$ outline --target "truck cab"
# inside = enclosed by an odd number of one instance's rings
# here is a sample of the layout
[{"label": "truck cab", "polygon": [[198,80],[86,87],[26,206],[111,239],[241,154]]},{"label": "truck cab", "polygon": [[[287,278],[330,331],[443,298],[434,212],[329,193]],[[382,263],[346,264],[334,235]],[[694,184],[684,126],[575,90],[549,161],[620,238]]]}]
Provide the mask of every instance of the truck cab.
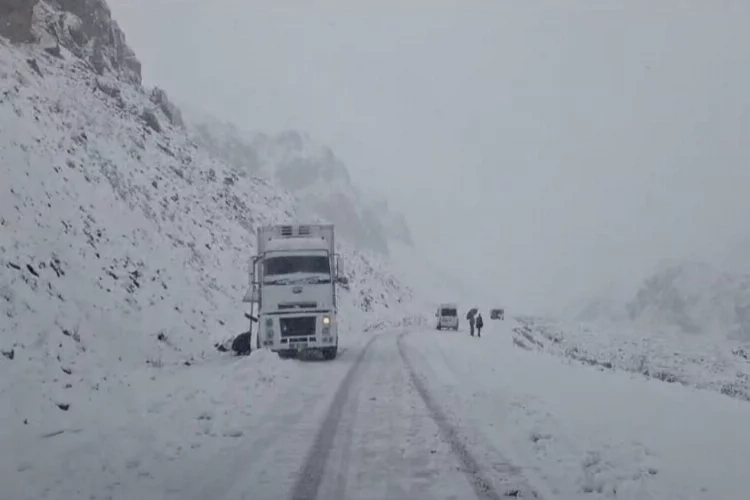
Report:
[{"label": "truck cab", "polygon": [[251,263],[251,289],[245,300],[258,305],[256,346],[269,348],[283,357],[292,357],[303,351],[315,350],[321,352],[325,359],[335,359],[338,349],[337,284],[347,284],[347,279],[341,276],[340,260],[334,252],[334,225],[277,225],[258,228],[258,253]]},{"label": "truck cab", "polygon": [[458,318],[458,308],[456,304],[452,303],[444,303],[439,306],[435,314],[437,321],[437,330],[449,329],[458,330],[459,323]]}]

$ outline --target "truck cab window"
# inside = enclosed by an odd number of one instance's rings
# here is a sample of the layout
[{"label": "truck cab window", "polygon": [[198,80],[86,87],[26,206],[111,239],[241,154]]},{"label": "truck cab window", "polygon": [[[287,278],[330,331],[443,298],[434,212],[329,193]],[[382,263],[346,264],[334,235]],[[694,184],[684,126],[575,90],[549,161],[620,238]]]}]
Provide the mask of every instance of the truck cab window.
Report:
[{"label": "truck cab window", "polygon": [[275,278],[299,274],[310,275],[314,275],[318,278],[316,282],[320,282],[321,277],[325,280],[330,281],[330,259],[326,256],[285,256],[271,257],[264,260],[264,272],[265,282],[273,282]]}]

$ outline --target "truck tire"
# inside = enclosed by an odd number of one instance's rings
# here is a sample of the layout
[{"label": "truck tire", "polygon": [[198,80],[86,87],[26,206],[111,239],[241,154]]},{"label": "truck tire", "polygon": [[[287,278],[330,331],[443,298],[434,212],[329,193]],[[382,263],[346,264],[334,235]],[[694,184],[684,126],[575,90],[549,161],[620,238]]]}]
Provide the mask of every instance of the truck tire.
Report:
[{"label": "truck tire", "polygon": [[327,360],[332,360],[336,358],[337,354],[337,346],[333,346],[335,347],[323,348],[322,351],[321,350],[324,359]]}]

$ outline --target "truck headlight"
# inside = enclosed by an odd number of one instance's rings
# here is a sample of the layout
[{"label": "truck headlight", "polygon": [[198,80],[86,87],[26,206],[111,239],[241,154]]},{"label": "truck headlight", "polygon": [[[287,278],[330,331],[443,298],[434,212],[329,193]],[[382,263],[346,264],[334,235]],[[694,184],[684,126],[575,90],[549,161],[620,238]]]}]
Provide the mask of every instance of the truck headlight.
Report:
[{"label": "truck headlight", "polygon": [[325,326],[329,326],[331,323],[331,318],[328,316],[324,316],[322,319],[322,324]]}]

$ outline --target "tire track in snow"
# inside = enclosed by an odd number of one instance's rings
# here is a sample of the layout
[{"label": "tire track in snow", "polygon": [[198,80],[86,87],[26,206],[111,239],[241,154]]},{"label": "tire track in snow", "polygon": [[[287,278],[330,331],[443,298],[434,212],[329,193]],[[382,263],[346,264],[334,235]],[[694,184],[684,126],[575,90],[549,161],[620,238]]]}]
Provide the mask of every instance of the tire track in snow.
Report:
[{"label": "tire track in snow", "polygon": [[[425,383],[417,375],[403,345],[403,339],[409,332],[399,334],[398,345],[399,353],[409,373],[412,382],[428,410],[432,419],[437,425],[441,433],[448,443],[452,451],[463,467],[462,469],[478,498],[482,500],[499,500],[510,497],[522,497],[519,490],[511,490],[501,495],[496,490],[491,480],[484,474],[479,461],[475,458],[459,435],[458,429],[451,423],[429,393]],[[536,494],[532,492],[532,498],[539,498]],[[507,470],[512,470],[509,464]]]},{"label": "tire track in snow", "polygon": [[335,437],[343,415],[343,411],[348,399],[350,391],[356,380],[361,369],[361,365],[369,348],[380,336],[376,335],[369,340],[360,353],[340,384],[338,388],[313,445],[301,469],[292,491],[291,500],[313,500],[317,499],[319,489],[324,476],[327,463],[332,450]]}]

